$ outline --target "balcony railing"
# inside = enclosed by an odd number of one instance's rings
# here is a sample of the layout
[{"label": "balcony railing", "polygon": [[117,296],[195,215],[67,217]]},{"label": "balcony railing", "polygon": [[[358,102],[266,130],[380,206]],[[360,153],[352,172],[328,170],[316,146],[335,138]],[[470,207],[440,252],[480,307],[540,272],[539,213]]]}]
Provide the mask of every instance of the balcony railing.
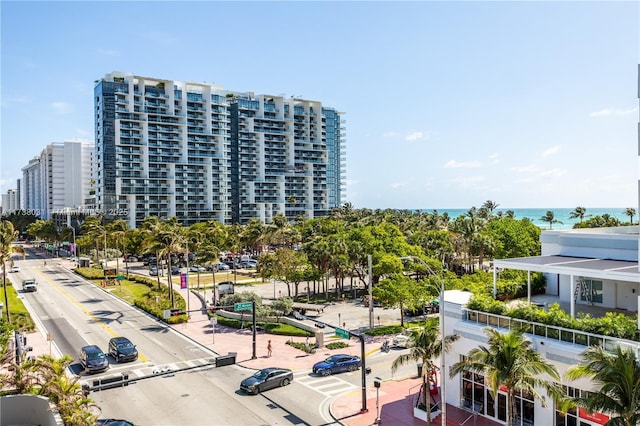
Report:
[{"label": "balcony railing", "polygon": [[465,309],[463,311],[463,321],[472,322],[484,326],[500,328],[511,330],[520,330],[526,333],[552,340],[588,347],[591,346],[602,346],[606,351],[615,352],[617,347],[632,351],[636,357],[640,356],[640,343],[624,339],[590,333],[578,330],[532,322],[526,320],[478,311]]}]

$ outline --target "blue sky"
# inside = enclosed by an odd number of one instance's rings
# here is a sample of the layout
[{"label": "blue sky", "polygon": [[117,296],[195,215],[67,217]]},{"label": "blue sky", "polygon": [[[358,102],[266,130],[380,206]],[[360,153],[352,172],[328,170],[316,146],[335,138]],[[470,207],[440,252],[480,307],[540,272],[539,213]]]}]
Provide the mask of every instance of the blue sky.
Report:
[{"label": "blue sky", "polygon": [[93,82],[114,70],[152,77],[215,83],[233,90],[316,99],[345,113],[347,137],[347,200],[357,208],[471,208],[491,199],[503,208],[551,207],[638,207],[638,64],[640,60],[640,2],[612,2],[358,2],[21,2],[1,1],[0,194],[14,187],[23,167],[49,143],[74,138],[93,139]]}]

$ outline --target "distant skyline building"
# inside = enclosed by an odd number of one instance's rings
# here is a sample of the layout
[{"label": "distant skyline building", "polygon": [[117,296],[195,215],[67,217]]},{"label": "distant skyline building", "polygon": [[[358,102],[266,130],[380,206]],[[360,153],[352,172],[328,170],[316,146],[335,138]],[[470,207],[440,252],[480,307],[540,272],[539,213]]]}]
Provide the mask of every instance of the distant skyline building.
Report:
[{"label": "distant skyline building", "polygon": [[2,194],[2,214],[9,214],[19,209],[20,198],[18,189],[9,189],[6,194]]},{"label": "distant skyline building", "polygon": [[226,90],[220,85],[144,77],[122,72],[111,72],[97,82],[94,90],[96,138],[96,209],[109,218],[122,218],[133,228],[139,226],[146,216],[175,217],[185,226],[212,218],[224,224],[245,224],[254,218],[268,224],[278,213],[290,219],[300,216],[308,218],[324,216],[333,208],[341,205],[344,198],[345,164],[345,135],[340,112],[315,101]]},{"label": "distant skyline building", "polygon": [[45,220],[51,219],[53,215],[71,209],[77,211],[84,209],[86,201],[91,198],[92,189],[94,144],[89,141],[77,139],[71,139],[63,142],[54,142],[46,146],[40,154],[29,161],[29,164],[22,168],[23,176],[21,180],[22,190],[22,203],[21,208],[28,213]]}]

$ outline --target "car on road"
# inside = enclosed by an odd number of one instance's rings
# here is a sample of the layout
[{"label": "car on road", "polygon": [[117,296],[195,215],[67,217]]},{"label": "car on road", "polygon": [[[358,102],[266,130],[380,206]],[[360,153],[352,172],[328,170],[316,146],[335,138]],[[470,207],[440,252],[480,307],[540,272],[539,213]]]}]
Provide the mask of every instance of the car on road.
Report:
[{"label": "car on road", "polygon": [[109,354],[118,362],[128,361],[132,361],[137,360],[138,356],[138,352],[135,345],[126,337],[115,337],[109,340],[108,349]]},{"label": "car on road", "polygon": [[263,391],[277,387],[286,386],[293,381],[293,373],[291,369],[271,367],[259,370],[249,377],[243,380],[240,385],[240,389],[246,393],[256,395]]},{"label": "car on road", "polygon": [[23,291],[28,292],[36,292],[37,290],[37,284],[35,280],[36,279],[26,279],[22,281],[22,285]]},{"label": "car on road", "polygon": [[158,269],[154,267],[153,267],[149,269],[149,275],[152,276],[158,276]]},{"label": "car on road", "polygon": [[359,369],[361,365],[360,357],[346,354],[337,354],[329,357],[323,361],[314,364],[312,370],[315,375],[327,376],[331,374],[347,371],[355,371]]},{"label": "car on road", "polygon": [[100,419],[96,420],[96,426],[135,426],[134,423],[121,419]]},{"label": "car on road", "polygon": [[15,273],[20,272],[20,268],[17,266],[12,266],[9,271],[11,273]]},{"label": "car on road", "polygon": [[202,266],[198,265],[193,265],[189,267],[189,271],[192,272],[205,272],[206,270],[206,268]]},{"label": "car on road", "polygon": [[80,363],[84,370],[88,373],[104,371],[109,368],[109,363],[107,358],[103,351],[96,345],[89,345],[81,348],[80,357],[79,356]]},{"label": "car on road", "polygon": [[408,348],[414,345],[413,337],[413,333],[418,328],[412,327],[393,337],[393,343],[392,341],[394,347],[403,348]]},{"label": "car on road", "polygon": [[180,268],[177,266],[171,266],[171,273],[172,275],[176,275],[180,274]]}]

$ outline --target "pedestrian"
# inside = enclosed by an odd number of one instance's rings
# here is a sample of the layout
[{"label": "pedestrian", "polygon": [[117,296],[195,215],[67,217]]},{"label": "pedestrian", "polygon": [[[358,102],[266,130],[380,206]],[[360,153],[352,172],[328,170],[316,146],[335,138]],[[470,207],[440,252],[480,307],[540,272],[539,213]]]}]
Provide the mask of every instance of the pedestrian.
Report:
[{"label": "pedestrian", "polygon": [[267,351],[268,353],[268,357],[271,357],[272,353],[272,347],[271,340],[268,340]]},{"label": "pedestrian", "polygon": [[305,345],[305,349],[307,353],[307,355],[310,351],[309,341],[309,337],[307,336],[306,335]]}]

